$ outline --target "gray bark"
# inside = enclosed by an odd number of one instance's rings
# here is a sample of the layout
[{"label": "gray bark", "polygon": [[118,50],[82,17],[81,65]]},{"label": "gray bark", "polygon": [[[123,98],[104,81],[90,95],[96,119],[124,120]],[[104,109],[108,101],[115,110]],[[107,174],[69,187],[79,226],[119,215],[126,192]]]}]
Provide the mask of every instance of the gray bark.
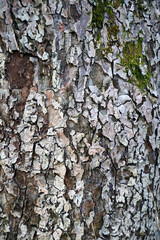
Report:
[{"label": "gray bark", "polygon": [[[34,239],[41,240],[91,240],[95,239],[102,240],[109,239],[114,240],[125,239],[134,240],[138,239],[155,240],[159,239],[158,212],[160,198],[159,191],[159,108],[160,48],[159,22],[160,10],[159,1],[124,1],[116,6],[109,7],[114,18],[109,19],[109,13],[104,12],[102,22],[98,29],[92,18],[96,7],[95,1],[79,0],[10,0],[0,0],[0,145],[0,240],[30,240]],[[135,52],[139,36],[143,38],[142,52],[151,73],[150,85],[140,90],[135,81],[129,82],[131,72],[120,64],[124,54],[123,50],[127,42],[135,42]],[[111,26],[119,26],[116,37]],[[146,68],[142,63],[140,73],[145,72]],[[109,24],[109,20],[115,20],[115,25]],[[96,38],[99,33],[100,39]]]}]

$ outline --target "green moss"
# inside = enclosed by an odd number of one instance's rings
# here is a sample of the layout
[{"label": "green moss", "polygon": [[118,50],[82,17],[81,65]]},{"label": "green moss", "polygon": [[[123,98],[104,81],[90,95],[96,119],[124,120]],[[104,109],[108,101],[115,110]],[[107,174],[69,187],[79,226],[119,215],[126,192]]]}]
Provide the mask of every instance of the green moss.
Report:
[{"label": "green moss", "polygon": [[[124,66],[125,66],[126,70],[127,73],[131,75],[129,81],[130,82],[136,85],[141,91],[145,89],[146,89],[147,86],[149,86],[151,75],[151,73],[147,70],[145,74],[142,73],[141,66],[143,67],[147,62],[145,57],[142,53],[142,45],[143,39],[141,38],[139,38],[137,43],[132,41],[126,43],[123,49],[123,56],[121,59],[121,65]],[[149,66],[148,67],[149,69]]]},{"label": "green moss", "polygon": [[94,1],[95,5],[93,8],[92,15],[92,20],[91,24],[94,28],[101,29],[103,24],[105,9],[105,4],[106,3],[102,2],[102,0],[96,0]]},{"label": "green moss", "polygon": [[107,25],[108,36],[107,34],[108,39],[108,43],[106,48],[102,47],[103,44],[99,45],[101,46],[99,52],[97,53],[102,53],[98,55],[103,55],[103,57],[107,55],[109,54],[107,53],[112,53],[112,46],[116,44],[119,48],[120,44],[118,40],[118,36],[119,28],[117,24],[116,25],[116,20],[114,12],[114,9],[118,8],[124,1],[125,0],[94,0],[92,12],[92,20],[90,26],[92,26],[93,29],[95,29],[96,39],[95,44],[101,40],[101,32],[100,32],[103,26],[103,23],[105,14],[106,14],[107,20],[106,27]]},{"label": "green moss", "polygon": [[137,0],[138,9],[139,11],[143,11],[143,8],[144,10],[142,3],[143,5],[143,1],[141,0]]},{"label": "green moss", "polygon": [[7,223],[7,218],[1,218],[0,216],[1,224],[1,232],[5,233],[3,232],[5,232],[5,228],[8,222]]},{"label": "green moss", "polygon": [[111,1],[95,0],[94,0],[94,4],[92,12],[92,18],[91,25],[93,28],[97,28],[98,30],[102,28],[104,19],[104,16],[105,12],[110,13],[112,13],[111,5]]},{"label": "green moss", "polygon": [[103,54],[103,49],[97,49],[96,51],[96,55],[98,59],[100,59],[104,57]]},{"label": "green moss", "polygon": [[118,48],[120,45],[120,43],[118,39],[118,35],[117,37],[119,31],[119,27],[116,25],[114,21],[110,23],[107,28],[108,32],[108,40],[107,47],[103,49],[103,51],[106,57],[109,53],[113,53],[112,47],[113,45],[117,45]]},{"label": "green moss", "polygon": [[119,27],[114,23],[110,24],[110,26],[108,28],[108,36],[109,40],[118,40],[117,35],[119,31]]},{"label": "green moss", "polygon": [[[145,12],[146,12],[148,7],[150,6],[148,6],[146,9],[146,4],[144,7],[144,1],[142,0],[135,0],[135,6],[134,15],[136,15],[138,17],[142,17],[144,11]],[[148,3],[149,4],[149,0]]]},{"label": "green moss", "polygon": [[109,46],[103,49],[104,54],[107,55],[110,53],[113,53],[113,51],[110,45]]},{"label": "green moss", "polygon": [[115,17],[114,13],[113,8],[116,8],[120,6],[121,3],[122,5],[123,0],[117,1],[119,0],[94,0],[94,3],[92,13],[92,20],[90,26],[92,26],[95,30],[96,28],[97,41],[99,41],[101,36],[100,34],[100,30],[101,30],[103,26],[104,16],[106,12],[108,19],[107,24],[108,34],[109,42],[112,38],[117,39],[117,34],[119,31],[118,27],[115,22]]}]

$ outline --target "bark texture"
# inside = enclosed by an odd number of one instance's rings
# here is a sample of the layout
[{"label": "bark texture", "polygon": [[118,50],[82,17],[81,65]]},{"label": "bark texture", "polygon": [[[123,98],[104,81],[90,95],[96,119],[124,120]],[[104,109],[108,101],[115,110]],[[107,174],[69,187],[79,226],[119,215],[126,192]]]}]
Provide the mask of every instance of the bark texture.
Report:
[{"label": "bark texture", "polygon": [[0,240],[91,240],[95,239],[102,240],[135,240],[139,239],[152,240],[159,240],[156,208],[160,201],[159,188],[159,146],[160,126],[159,122],[160,48],[160,8],[158,0],[149,1],[133,0],[117,1],[57,0],[0,0],[0,151]]}]

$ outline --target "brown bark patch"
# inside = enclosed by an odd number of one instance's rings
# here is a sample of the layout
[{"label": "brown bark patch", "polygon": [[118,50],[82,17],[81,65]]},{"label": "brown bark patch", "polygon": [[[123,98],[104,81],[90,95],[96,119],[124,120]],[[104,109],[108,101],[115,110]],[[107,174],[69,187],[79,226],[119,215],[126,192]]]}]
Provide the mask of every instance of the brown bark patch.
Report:
[{"label": "brown bark patch", "polygon": [[34,76],[34,64],[30,61],[29,57],[30,59],[29,55],[25,54],[22,54],[18,52],[15,52],[10,55],[9,60],[6,65],[7,71],[8,81],[9,79],[11,89],[21,89],[26,86],[28,86],[28,88],[30,88],[32,84]]},{"label": "brown bark patch", "polygon": [[71,17],[76,21],[80,18],[80,14],[79,13],[77,10],[76,5],[71,5],[70,10]]},{"label": "brown bark patch", "polygon": [[76,180],[74,176],[73,177],[71,171],[68,167],[65,175],[64,182],[67,188],[67,192],[72,189],[74,189],[76,182]]},{"label": "brown bark patch", "polygon": [[99,237],[99,232],[102,227],[103,223],[103,218],[105,215],[105,211],[103,211],[99,213],[95,216],[93,226],[95,233],[96,237]]},{"label": "brown bark patch", "polygon": [[13,114],[14,110],[19,113],[19,120],[23,117],[24,107],[25,109],[25,104],[27,99],[33,82],[34,76],[34,65],[30,60],[30,56],[26,54],[22,54],[18,52],[15,52],[11,54],[10,53],[9,60],[6,64],[6,73],[9,83],[10,81],[10,86],[12,90],[12,97],[18,100],[15,102],[14,109],[12,109],[10,114],[13,115],[13,119],[14,119],[14,114]]},{"label": "brown bark patch", "polygon": [[92,211],[93,211],[95,205],[93,201],[91,200],[86,200],[83,205],[83,208],[86,216],[89,216],[89,212]]},{"label": "brown bark patch", "polygon": [[96,201],[100,198],[101,194],[101,190],[102,192],[101,187],[102,186],[97,186],[99,187],[94,188],[92,192],[92,194],[94,201]]}]

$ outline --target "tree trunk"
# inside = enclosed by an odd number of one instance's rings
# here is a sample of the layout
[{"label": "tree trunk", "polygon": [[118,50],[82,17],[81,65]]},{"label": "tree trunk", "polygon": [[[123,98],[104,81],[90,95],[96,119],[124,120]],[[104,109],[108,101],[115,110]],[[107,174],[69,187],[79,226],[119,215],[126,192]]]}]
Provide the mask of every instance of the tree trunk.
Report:
[{"label": "tree trunk", "polygon": [[33,240],[72,240],[115,240],[124,239],[134,240],[138,239],[153,240],[159,239],[159,232],[160,228],[158,220],[159,182],[158,152],[159,146],[159,91],[160,69],[159,65],[160,51],[159,19],[160,11],[159,1],[123,0],[56,0],[0,0],[0,128],[0,240]]}]

